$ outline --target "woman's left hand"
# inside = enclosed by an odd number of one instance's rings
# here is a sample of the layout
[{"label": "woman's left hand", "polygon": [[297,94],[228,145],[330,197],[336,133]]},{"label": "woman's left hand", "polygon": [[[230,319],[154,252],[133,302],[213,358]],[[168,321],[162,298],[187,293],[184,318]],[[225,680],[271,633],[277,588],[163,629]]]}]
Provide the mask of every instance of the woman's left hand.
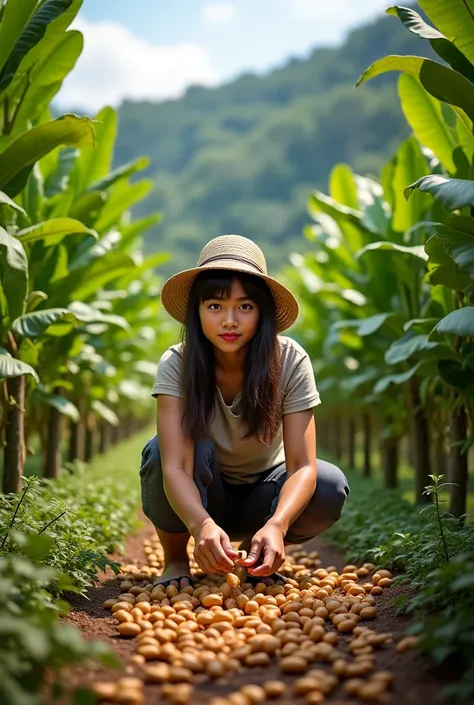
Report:
[{"label": "woman's left hand", "polygon": [[238,562],[247,568],[250,575],[266,577],[270,575],[278,570],[284,562],[285,558],[284,537],[284,533],[276,526],[268,523],[254,535],[248,557],[244,560]]}]

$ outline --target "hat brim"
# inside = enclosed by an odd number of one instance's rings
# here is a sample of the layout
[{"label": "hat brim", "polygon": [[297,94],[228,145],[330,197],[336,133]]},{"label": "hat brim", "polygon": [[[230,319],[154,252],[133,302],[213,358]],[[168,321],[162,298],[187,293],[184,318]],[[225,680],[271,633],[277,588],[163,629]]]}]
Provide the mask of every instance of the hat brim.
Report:
[{"label": "hat brim", "polygon": [[188,298],[193,283],[198,274],[204,271],[220,269],[251,274],[260,278],[266,282],[270,289],[274,299],[276,311],[276,323],[278,332],[288,329],[297,319],[299,312],[299,305],[291,291],[270,276],[256,272],[254,268],[243,263],[236,265],[235,261],[222,259],[212,264],[182,271],[174,275],[164,283],[161,293],[161,298],[164,308],[170,315],[181,323],[185,322]]}]

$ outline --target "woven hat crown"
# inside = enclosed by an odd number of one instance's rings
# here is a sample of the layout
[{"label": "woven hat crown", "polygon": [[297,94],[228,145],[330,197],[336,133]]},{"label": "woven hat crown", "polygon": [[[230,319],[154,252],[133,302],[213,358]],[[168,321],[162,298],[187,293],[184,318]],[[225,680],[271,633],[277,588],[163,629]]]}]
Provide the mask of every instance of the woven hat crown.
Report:
[{"label": "woven hat crown", "polygon": [[239,235],[231,234],[217,237],[207,243],[201,251],[196,267],[179,272],[166,281],[162,288],[161,295],[162,304],[169,314],[181,323],[185,323],[189,296],[195,279],[202,271],[214,269],[241,272],[259,277],[264,280],[270,289],[275,305],[277,330],[280,332],[290,327],[297,318],[299,309],[297,300],[288,288],[275,279],[268,275],[266,259],[260,247],[251,240]]},{"label": "woven hat crown", "polygon": [[255,268],[258,273],[263,274],[267,274],[267,265],[265,257],[259,246],[251,240],[242,236],[236,235],[223,235],[215,238],[206,244],[202,250],[197,263],[198,267],[211,265],[219,260],[224,260],[235,259]]}]

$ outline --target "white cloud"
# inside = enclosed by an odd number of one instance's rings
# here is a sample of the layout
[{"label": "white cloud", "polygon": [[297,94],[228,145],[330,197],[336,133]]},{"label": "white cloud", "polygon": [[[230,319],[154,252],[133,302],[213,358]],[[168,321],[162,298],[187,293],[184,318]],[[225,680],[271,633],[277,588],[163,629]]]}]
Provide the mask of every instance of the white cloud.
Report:
[{"label": "white cloud", "polygon": [[235,5],[229,2],[210,2],[203,5],[202,4],[201,13],[202,20],[207,24],[216,25],[223,25],[230,24],[235,19],[236,13],[236,9]]},{"label": "white cloud", "polygon": [[146,99],[157,100],[180,97],[189,85],[218,85],[219,77],[206,48],[197,44],[181,43],[166,45],[154,45],[136,36],[123,25],[113,22],[92,23],[79,17],[73,27],[83,32],[85,39],[85,48],[74,70],[67,78],[56,102],[60,108],[75,107],[95,111],[106,105],[117,106],[124,99]]},{"label": "white cloud", "polygon": [[294,14],[304,20],[317,21],[327,25],[336,20],[347,25],[361,24],[366,20],[373,17],[374,12],[386,9],[387,5],[387,0],[364,0],[364,2],[357,2],[354,0],[331,0],[327,3],[320,0],[285,0],[288,7],[295,12]]}]

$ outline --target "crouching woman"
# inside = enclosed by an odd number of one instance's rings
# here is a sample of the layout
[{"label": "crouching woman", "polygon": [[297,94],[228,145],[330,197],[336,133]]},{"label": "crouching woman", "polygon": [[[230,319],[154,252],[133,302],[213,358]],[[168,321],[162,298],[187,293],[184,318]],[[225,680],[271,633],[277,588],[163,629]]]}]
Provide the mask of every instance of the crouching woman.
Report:
[{"label": "crouching woman", "polygon": [[267,274],[265,257],[259,247],[250,239],[231,235],[213,239],[204,248],[195,268],[178,273],[166,282],[162,291],[162,303],[170,315],[183,323],[183,342],[168,349],[160,360],[153,394],[157,399],[157,435],[144,447],[140,472],[143,510],[155,527],[164,550],[165,567],[157,582],[185,587],[191,575],[186,549],[190,535],[195,539],[195,561],[205,573],[230,572],[239,556],[230,541],[238,541],[249,557],[240,564],[245,565],[251,580],[274,576],[285,560],[285,544],[302,543],[322,533],[338,519],[349,491],[347,479],[338,467],[316,457],[316,434],[313,410],[320,402],[310,358],[297,342],[279,334],[292,325],[298,314],[298,304],[290,291]]}]

